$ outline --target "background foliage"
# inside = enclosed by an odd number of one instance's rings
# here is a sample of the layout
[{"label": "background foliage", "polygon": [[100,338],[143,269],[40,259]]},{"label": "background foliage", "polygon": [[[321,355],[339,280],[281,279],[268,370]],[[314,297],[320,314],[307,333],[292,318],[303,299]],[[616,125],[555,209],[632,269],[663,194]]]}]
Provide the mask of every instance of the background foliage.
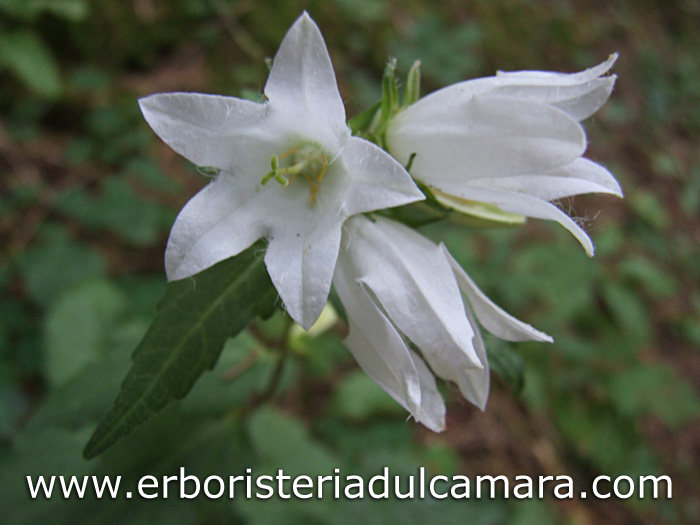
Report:
[{"label": "background foliage", "polygon": [[[404,523],[611,523],[700,521],[700,303],[698,251],[700,244],[700,6],[693,0],[588,3],[565,0],[441,1],[328,0],[324,1],[110,0],[0,0],[0,491],[5,523],[139,522],[216,523],[383,523],[399,519]],[[263,58],[273,55],[287,27],[306,7],[327,40],[350,117],[379,99],[381,74],[388,56],[395,56],[404,75],[414,59],[422,59],[425,92],[465,78],[492,74],[495,70],[537,69],[571,71],[588,67],[619,50],[618,84],[609,104],[587,123],[590,157],[612,168],[626,192],[625,201],[595,195],[560,203],[585,223],[598,248],[592,261],[566,232],[535,221],[523,228],[485,231],[433,226],[424,232],[445,242],[483,289],[506,309],[556,337],[554,345],[487,342],[496,374],[488,410],[483,414],[449,391],[448,431],[436,436],[404,420],[406,415],[358,370],[342,345],[343,323],[321,336],[285,338],[286,324],[281,315],[258,323],[228,344],[215,370],[203,376],[187,399],[171,406],[97,460],[84,462],[80,451],[113,400],[165,287],[162,254],[176,211],[208,180],[157,140],[141,117],[135,99],[154,92],[182,90],[224,93],[258,99],[267,74]],[[674,482],[673,500],[473,501],[358,502],[150,501],[29,500],[23,477],[28,474],[122,474],[125,485],[144,474],[167,475],[184,465],[189,473],[227,475],[284,468],[290,473],[328,472],[336,467],[373,476],[385,464],[400,474],[424,465],[434,473],[572,475],[582,486],[598,475],[670,474]],[[257,411],[245,409],[264,393],[281,349],[292,349],[273,401]]]}]

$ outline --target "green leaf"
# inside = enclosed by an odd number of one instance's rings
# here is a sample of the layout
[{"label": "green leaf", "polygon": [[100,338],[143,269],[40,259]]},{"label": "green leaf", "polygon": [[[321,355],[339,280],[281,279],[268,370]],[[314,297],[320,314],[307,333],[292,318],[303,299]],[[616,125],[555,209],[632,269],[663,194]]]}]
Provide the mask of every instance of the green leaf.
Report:
[{"label": "green leaf", "polygon": [[363,372],[357,371],[344,378],[337,388],[333,398],[334,413],[350,419],[363,420],[377,414],[405,414],[404,409],[399,405],[375,382]]},{"label": "green leaf", "polygon": [[629,339],[640,345],[645,344],[652,339],[652,326],[650,320],[650,315],[646,306],[639,296],[633,291],[626,287],[610,281],[603,290],[603,297],[610,311],[611,316],[618,327]]},{"label": "green leaf", "polygon": [[56,16],[72,22],[77,22],[85,19],[89,13],[89,5],[83,0],[34,0],[35,9],[50,12]]},{"label": "green leaf", "polygon": [[525,366],[523,358],[511,349],[509,345],[494,338],[486,342],[489,364],[493,372],[510,385],[513,390],[514,395],[519,395],[522,391],[524,386]]},{"label": "green leaf", "polygon": [[351,130],[353,135],[359,135],[368,128],[376,116],[381,107],[381,102],[378,102],[349,120],[348,125]]},{"label": "green leaf", "polygon": [[86,17],[89,12],[88,4],[83,0],[0,0],[0,11],[23,20],[33,21],[43,12],[49,12],[58,17],[74,22],[80,21]]},{"label": "green leaf", "polygon": [[658,266],[655,262],[647,258],[639,256],[629,256],[620,263],[620,274],[627,278],[635,284],[641,285],[652,297],[664,299],[672,297],[677,291],[679,283],[675,276],[670,272],[666,271]]},{"label": "green leaf", "polygon": [[613,374],[610,379],[609,391],[615,405],[622,413],[631,417],[638,417],[647,413],[652,413],[661,418],[670,428],[675,429],[694,419],[700,415],[700,399],[691,386],[673,370],[661,363],[660,365],[638,365]]},{"label": "green leaf", "polygon": [[192,278],[171,283],[158,308],[156,317],[142,341],[134,352],[132,368],[122,384],[121,390],[113,406],[103,419],[84,450],[86,460],[95,457],[175,399],[183,398],[203,372],[214,367],[227,339],[236,335],[254,318],[269,313],[278,296],[269,278],[263,260],[259,255],[260,244],[256,244],[237,256],[219,263]]},{"label": "green leaf", "polygon": [[332,473],[334,468],[339,467],[338,460],[323,445],[311,438],[308,431],[301,422],[270,408],[262,408],[251,415],[248,427],[251,441],[261,460],[261,464],[275,470],[280,469],[284,470],[286,474],[296,475],[301,474],[311,475]]},{"label": "green leaf", "polygon": [[640,437],[634,426],[634,422],[622,417],[607,404],[597,403],[586,399],[582,392],[569,389],[569,391],[559,393],[555,400],[553,416],[559,430],[565,439],[575,446],[580,454],[589,460],[599,469],[611,476],[624,474],[633,477],[654,474],[660,470],[653,451]]},{"label": "green leaf", "polygon": [[[157,239],[163,225],[166,221],[160,219],[167,213],[163,208],[142,196],[132,188],[124,178],[114,177],[105,180],[101,186],[101,194],[96,197],[84,190],[69,192],[58,197],[55,202],[55,206],[61,211],[79,220],[88,228],[98,230],[109,230],[118,234],[125,239],[137,245],[145,245],[153,242]],[[168,217],[167,223],[171,223],[172,219]]]},{"label": "green leaf", "polygon": [[24,280],[28,294],[36,303],[44,307],[50,306],[71,288],[87,280],[104,276],[106,274],[105,261],[101,254],[89,246],[74,241],[61,226],[49,223],[42,227],[39,233],[39,241],[18,256],[18,264],[20,272]]},{"label": "green leaf", "polygon": [[[334,468],[342,467],[341,460],[330,452],[325,446],[311,437],[306,427],[299,421],[270,408],[265,407],[252,414],[247,426],[250,441],[258,457],[259,463],[256,467],[256,472],[271,474],[281,469],[285,474],[294,476],[301,475],[315,476],[332,474]],[[328,523],[328,516],[332,515],[336,502],[330,499],[330,491],[328,485],[323,499],[300,500],[295,498],[287,500],[278,497],[267,500],[245,499],[239,502],[238,509],[250,525],[265,525],[271,523],[298,524],[299,525]],[[285,493],[291,492],[291,481],[283,484]]]},{"label": "green leaf", "polygon": [[26,30],[6,31],[0,37],[0,63],[12,71],[21,81],[38,94],[51,98],[57,97],[62,89],[57,66],[49,50],[34,32]]},{"label": "green leaf", "polygon": [[46,319],[45,327],[46,349],[46,375],[52,385],[61,385],[73,377],[89,363],[94,361],[114,346],[114,335],[121,326],[117,321],[124,312],[126,305],[125,298],[117,288],[108,281],[101,280],[87,283],[67,292],[50,311]]}]

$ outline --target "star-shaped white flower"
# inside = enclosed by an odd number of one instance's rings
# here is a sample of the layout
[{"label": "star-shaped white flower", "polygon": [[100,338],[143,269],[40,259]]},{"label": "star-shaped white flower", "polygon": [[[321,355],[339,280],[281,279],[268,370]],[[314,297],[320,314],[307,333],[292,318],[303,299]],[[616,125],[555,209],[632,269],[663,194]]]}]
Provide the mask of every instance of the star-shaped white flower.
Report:
[{"label": "star-shaped white flower", "polygon": [[557,221],[575,235],[589,255],[593,255],[593,243],[579,225],[550,201],[579,194],[595,192],[622,195],[621,188],[611,173],[602,166],[582,157],[586,147],[586,136],[580,121],[595,113],[607,100],[615,83],[616,75],[604,76],[618,57],[613,54],[607,61],[593,68],[573,74],[533,71],[521,71],[457,83],[424,97],[397,115],[389,125],[386,136],[389,151],[400,161],[406,163],[413,157],[411,174],[432,189],[441,204],[464,212],[504,221],[522,222],[524,216]]},{"label": "star-shaped white flower", "polygon": [[262,237],[269,241],[264,260],[270,276],[289,313],[296,322],[308,329],[319,315],[327,299],[338,253],[343,222],[351,215],[413,202],[424,198],[401,165],[388,154],[368,141],[351,136],[329,56],[319,29],[305,12],[289,30],[276,54],[264,92],[268,100],[261,104],[231,97],[189,93],[156,94],[140,100],[141,109],[149,125],[172,148],[195,164],[219,170],[219,174],[182,209],[172,229],[165,255],[166,272],[170,281],[188,277],[242,251]]},{"label": "star-shaped white flower", "polygon": [[483,409],[487,400],[489,388],[489,373],[487,357],[476,319],[488,330],[500,338],[512,341],[533,340],[551,342],[552,338],[509,315],[487,298],[442,245],[437,245],[409,228],[394,221],[378,217],[373,221],[359,215],[346,221],[340,253],[333,282],[346,311],[350,329],[346,344],[362,368],[418,421],[436,432],[444,429],[445,405],[436,387],[435,376],[455,383],[465,398]]}]

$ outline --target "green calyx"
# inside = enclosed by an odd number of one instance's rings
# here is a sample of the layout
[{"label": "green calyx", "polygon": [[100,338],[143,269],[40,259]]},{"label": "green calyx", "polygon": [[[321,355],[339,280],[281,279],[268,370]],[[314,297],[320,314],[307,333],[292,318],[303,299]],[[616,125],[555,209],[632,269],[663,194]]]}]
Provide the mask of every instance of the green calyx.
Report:
[{"label": "green calyx", "polygon": [[391,120],[403,109],[416,102],[420,95],[420,61],[415,61],[407,75],[407,79],[403,95],[403,100],[400,100],[398,84],[396,77],[396,59],[391,58],[385,68],[382,83],[382,99],[371,107],[350,120],[349,125],[354,135],[366,138],[386,150],[386,141],[385,134]]}]

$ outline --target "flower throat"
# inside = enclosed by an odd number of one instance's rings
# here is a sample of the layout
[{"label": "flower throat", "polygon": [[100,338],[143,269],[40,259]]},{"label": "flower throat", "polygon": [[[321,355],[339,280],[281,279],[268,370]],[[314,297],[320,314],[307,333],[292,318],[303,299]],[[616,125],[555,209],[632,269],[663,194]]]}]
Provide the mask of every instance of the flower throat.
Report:
[{"label": "flower throat", "polygon": [[302,179],[310,186],[310,207],[314,206],[320,186],[327,171],[329,163],[329,159],[326,153],[315,144],[305,144],[291,149],[279,156],[275,155],[271,156],[271,171],[262,178],[261,182],[263,186],[273,179],[285,188],[298,177]]}]

